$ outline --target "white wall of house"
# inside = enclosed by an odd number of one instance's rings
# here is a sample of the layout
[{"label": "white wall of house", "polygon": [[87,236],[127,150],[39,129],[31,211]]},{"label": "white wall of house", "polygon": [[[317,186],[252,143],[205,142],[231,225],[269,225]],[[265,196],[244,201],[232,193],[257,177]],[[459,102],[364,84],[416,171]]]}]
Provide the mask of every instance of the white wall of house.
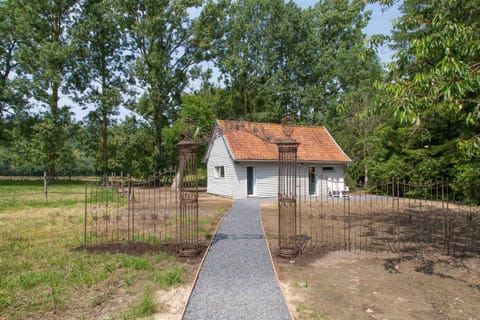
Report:
[{"label": "white wall of house", "polygon": [[255,179],[254,194],[250,195],[253,197],[276,197],[278,193],[278,170],[276,162],[242,162],[235,165],[238,179],[238,188],[234,189],[233,198],[244,198],[248,197],[247,190],[247,167],[254,167]]},{"label": "white wall of house", "polygon": [[[327,195],[329,190],[345,190],[345,183],[344,179],[345,175],[345,164],[313,163],[301,163],[298,168],[297,175],[297,194],[308,194],[315,196]],[[310,168],[314,168],[315,176],[315,181],[314,192],[310,194],[310,180],[309,176]]]},{"label": "white wall of house", "polygon": [[[253,197],[276,197],[278,193],[278,167],[276,161],[268,162],[234,162],[228,150],[227,144],[221,135],[212,144],[207,164],[207,192],[209,193],[231,197],[235,199],[242,199],[248,197],[247,190],[247,167],[253,167],[255,174],[255,184]],[[344,182],[345,166],[340,164],[300,163],[297,172],[297,194],[309,193],[309,168],[314,167],[315,173],[315,193],[311,195],[319,196],[323,194],[326,195],[331,189],[343,190],[345,186]],[[223,176],[220,175],[219,168],[223,167]]]},{"label": "white wall of house", "polygon": [[[219,136],[212,144],[209,157],[207,161],[207,192],[213,194],[231,197],[233,196],[233,190],[238,184],[237,174],[234,163],[227,148],[227,146],[223,136]],[[224,177],[219,176],[216,171],[220,167],[224,167]]]}]

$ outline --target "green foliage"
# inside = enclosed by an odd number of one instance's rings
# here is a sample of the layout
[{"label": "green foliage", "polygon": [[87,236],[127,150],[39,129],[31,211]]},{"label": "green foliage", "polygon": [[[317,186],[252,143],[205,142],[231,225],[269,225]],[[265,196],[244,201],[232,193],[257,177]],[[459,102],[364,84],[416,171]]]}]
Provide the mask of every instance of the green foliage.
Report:
[{"label": "green foliage", "polygon": [[473,1],[456,2],[452,1],[433,2],[418,0],[405,0],[401,6],[403,15],[396,21],[392,39],[392,48],[396,50],[395,59],[389,66],[389,71],[383,80],[376,83],[376,114],[384,117],[384,123],[373,130],[368,140],[375,142],[373,154],[361,161],[368,167],[371,178],[378,181],[388,180],[395,177],[409,181],[433,181],[443,177],[464,184],[462,188],[451,184],[452,191],[458,199],[475,198],[470,190],[473,181],[478,178],[473,164],[478,156],[478,145],[480,130],[480,124],[478,120],[479,86],[477,71],[479,52],[479,10]]},{"label": "green foliage", "polygon": [[[192,131],[191,133],[193,139],[202,139],[209,136],[214,125],[215,121],[215,115],[212,110],[210,102],[204,97],[196,95],[185,95],[182,100],[182,107],[180,110],[178,119],[174,122],[172,126],[163,129],[163,149],[164,151],[162,161],[165,167],[178,165],[178,150],[176,145],[183,139],[183,132],[187,130],[185,122],[188,120],[193,122],[193,128],[188,128],[188,131]],[[206,144],[204,144],[199,151],[198,159],[202,158],[206,148]]]},{"label": "green foliage", "polygon": [[396,59],[390,66],[390,75],[387,81],[377,84],[380,91],[379,104],[391,108],[395,117],[402,123],[422,128],[430,123],[433,115],[445,123],[449,123],[458,128],[454,138],[467,157],[475,157],[479,155],[478,140],[480,133],[480,121],[479,104],[480,82],[478,76],[478,66],[480,54],[480,37],[478,32],[480,23],[478,5],[475,1],[464,1],[458,2],[450,1],[430,2],[411,0],[404,2],[402,8],[404,15],[398,20],[393,39],[396,43]]},{"label": "green foliage", "polygon": [[480,185],[480,163],[476,162],[472,162],[470,163],[460,164],[454,167],[455,173],[455,180],[452,186],[452,190],[451,192],[456,200],[464,201],[468,203],[472,203],[477,205],[480,204],[480,192],[478,192]]},{"label": "green foliage", "polygon": [[68,107],[60,105],[60,94],[68,95],[71,91],[68,80],[73,71],[72,67],[73,63],[74,52],[69,34],[72,26],[72,15],[76,12],[78,0],[65,0],[52,2],[47,0],[31,1],[20,0],[15,2],[16,7],[23,9],[19,13],[18,18],[22,25],[29,32],[25,36],[28,40],[19,49],[18,60],[22,74],[28,75],[31,80],[31,97],[41,106],[46,108],[43,118],[43,125],[37,127],[37,133],[42,144],[38,150],[42,162],[47,162],[49,176],[56,176],[56,168],[67,137],[65,133],[66,121],[69,116]]},{"label": "green foliage", "polygon": [[0,126],[3,125],[3,120],[9,115],[13,115],[24,109],[27,105],[25,97],[26,89],[25,84],[27,80],[20,76],[15,78],[14,76],[20,68],[17,60],[19,48],[27,42],[25,38],[26,32],[21,9],[14,1],[2,1],[0,4]]},{"label": "green foliage", "polygon": [[[154,159],[152,157],[154,141],[154,135],[151,128],[144,122],[139,120],[134,116],[127,117],[123,123],[112,126],[110,135],[111,153],[112,155],[110,159],[109,168],[115,172],[121,171],[138,178],[145,178],[156,172]],[[91,150],[95,150],[93,147]]]},{"label": "green foliage", "polygon": [[230,99],[222,101],[228,111],[227,118],[244,117],[267,122],[278,122],[287,112],[296,115],[299,121],[306,124],[325,123],[336,116],[336,107],[346,96],[359,89],[360,85],[374,79],[370,71],[376,66],[378,75],[379,67],[374,55],[367,55],[362,29],[368,21],[368,12],[363,12],[365,1],[321,1],[304,11],[292,2],[276,1],[255,1],[245,0],[235,2],[229,9],[223,25],[225,37],[218,41],[218,64],[226,86],[225,90]]},{"label": "green foliage", "polygon": [[73,31],[73,41],[78,53],[78,65],[75,77],[77,87],[81,96],[77,98],[81,105],[93,104],[96,108],[88,114],[89,123],[95,134],[95,139],[90,142],[97,151],[96,156],[97,166],[102,168],[102,173],[108,173],[110,152],[109,139],[109,127],[113,122],[112,117],[119,114],[118,108],[122,100],[121,92],[125,90],[125,84],[126,80],[122,78],[122,67],[125,62],[125,57],[122,53],[124,44],[122,41],[123,35],[115,15],[114,2],[109,0],[101,1],[87,1],[83,3],[81,14],[78,18]]},{"label": "green foliage", "polygon": [[[153,130],[154,143],[155,169],[161,168],[161,160],[163,148],[163,129],[173,122],[176,118],[182,95],[188,83],[188,75],[193,65],[205,59],[204,53],[208,50],[205,29],[208,21],[215,21],[214,13],[211,9],[207,15],[201,14],[201,18],[193,19],[189,16],[188,10],[202,6],[203,0],[182,2],[157,0],[153,1],[139,0],[122,1],[119,8],[122,26],[127,32],[128,37],[130,40],[128,48],[136,57],[130,67],[136,82],[143,90],[140,99],[130,107],[142,116],[150,125]],[[205,11],[210,7],[206,6]]]}]

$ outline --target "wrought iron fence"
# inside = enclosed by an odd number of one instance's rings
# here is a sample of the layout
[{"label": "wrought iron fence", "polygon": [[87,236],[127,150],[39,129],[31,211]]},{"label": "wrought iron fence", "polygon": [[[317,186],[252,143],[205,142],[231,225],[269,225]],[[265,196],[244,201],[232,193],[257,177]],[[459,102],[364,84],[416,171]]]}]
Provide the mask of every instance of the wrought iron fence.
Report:
[{"label": "wrought iron fence", "polygon": [[85,247],[115,243],[142,242],[155,245],[171,243],[175,238],[175,218],[177,203],[177,189],[172,185],[176,176],[176,170],[170,169],[155,176],[145,181],[134,181],[131,177],[106,183],[86,184],[85,189]]},{"label": "wrought iron fence", "polygon": [[[333,250],[409,252],[422,254],[436,252],[451,255],[480,255],[480,208],[471,201],[473,195],[465,195],[461,197],[454,195],[455,191],[465,187],[444,180],[418,183],[396,180],[374,185],[367,188],[360,187],[350,191],[342,179],[333,179],[325,177],[319,177],[314,191],[309,183],[309,170],[300,169],[297,182],[298,194],[297,205],[298,209],[297,234],[300,250]],[[476,184],[467,188],[475,193],[477,189]]]}]

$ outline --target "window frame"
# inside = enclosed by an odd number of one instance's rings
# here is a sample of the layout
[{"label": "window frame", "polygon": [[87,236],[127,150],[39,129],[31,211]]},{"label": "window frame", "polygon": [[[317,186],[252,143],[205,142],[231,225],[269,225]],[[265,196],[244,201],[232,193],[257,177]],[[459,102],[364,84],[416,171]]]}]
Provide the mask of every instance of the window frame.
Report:
[{"label": "window frame", "polygon": [[225,177],[225,166],[214,166],[214,175],[216,179],[224,179]]}]

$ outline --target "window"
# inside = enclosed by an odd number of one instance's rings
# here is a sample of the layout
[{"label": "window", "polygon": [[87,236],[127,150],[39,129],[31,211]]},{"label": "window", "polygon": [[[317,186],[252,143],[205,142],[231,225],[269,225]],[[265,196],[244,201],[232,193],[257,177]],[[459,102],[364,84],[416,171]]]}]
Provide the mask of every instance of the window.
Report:
[{"label": "window", "polygon": [[225,173],[224,166],[217,166],[214,168],[215,172],[215,178],[223,178],[225,177]]},{"label": "window", "polygon": [[325,172],[331,171],[335,171],[335,167],[322,167],[322,171]]}]

